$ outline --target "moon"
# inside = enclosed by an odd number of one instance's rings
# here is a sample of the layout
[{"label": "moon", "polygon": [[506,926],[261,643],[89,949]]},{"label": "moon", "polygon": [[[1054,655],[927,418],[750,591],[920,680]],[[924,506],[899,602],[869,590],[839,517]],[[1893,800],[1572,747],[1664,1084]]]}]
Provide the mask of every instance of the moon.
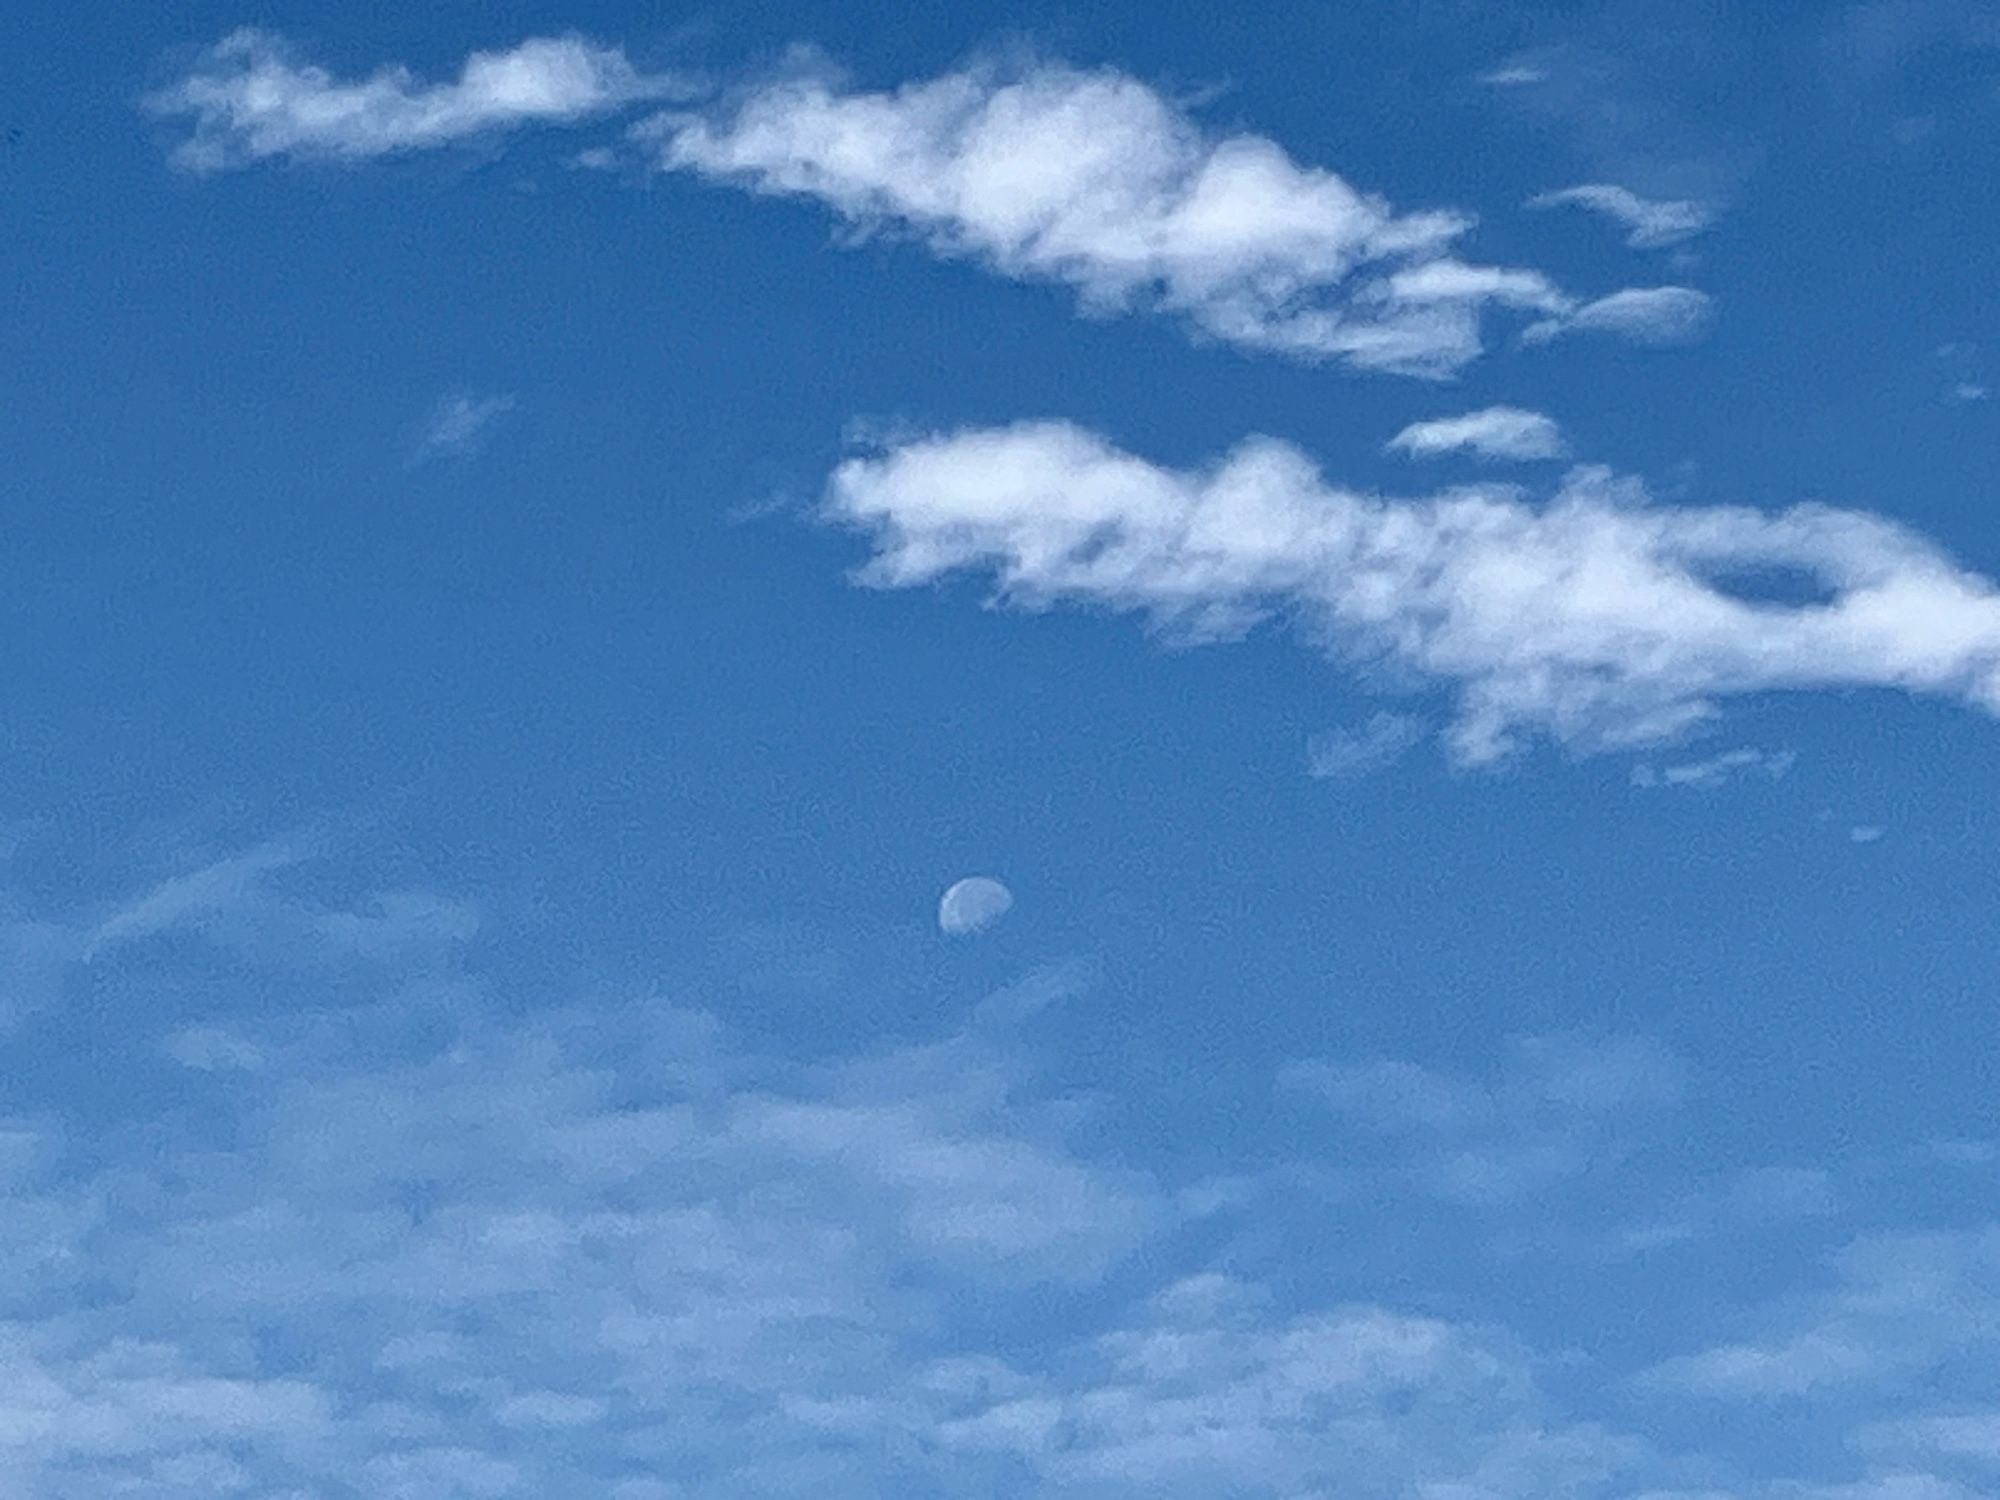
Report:
[{"label": "moon", "polygon": [[1015,901],[1011,892],[1000,880],[986,876],[972,876],[957,881],[944,892],[939,902],[937,920],[941,931],[953,935],[967,935],[981,931],[996,922],[1009,911]]}]

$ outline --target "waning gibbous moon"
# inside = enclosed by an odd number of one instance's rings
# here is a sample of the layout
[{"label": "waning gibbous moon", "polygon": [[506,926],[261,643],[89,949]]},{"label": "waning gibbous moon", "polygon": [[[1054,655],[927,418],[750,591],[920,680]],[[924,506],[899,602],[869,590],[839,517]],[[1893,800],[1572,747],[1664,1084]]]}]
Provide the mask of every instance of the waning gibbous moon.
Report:
[{"label": "waning gibbous moon", "polygon": [[938,905],[938,926],[946,934],[967,935],[989,927],[1007,913],[1015,901],[1011,892],[1000,880],[985,876],[973,876],[957,881],[945,891]]}]

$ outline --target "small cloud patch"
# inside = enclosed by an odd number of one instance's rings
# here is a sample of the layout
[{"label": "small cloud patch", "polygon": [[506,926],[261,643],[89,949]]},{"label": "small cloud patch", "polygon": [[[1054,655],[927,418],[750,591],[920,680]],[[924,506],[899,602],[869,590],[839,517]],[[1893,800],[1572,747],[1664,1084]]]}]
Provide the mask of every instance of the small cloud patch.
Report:
[{"label": "small cloud patch", "polygon": [[1507,406],[1494,406],[1459,416],[1414,423],[1399,431],[1387,445],[1390,450],[1421,458],[1461,451],[1494,460],[1530,461],[1560,458],[1566,449],[1557,422],[1540,413]]},{"label": "small cloud patch", "polygon": [[515,408],[516,400],[512,395],[500,394],[481,396],[460,393],[446,397],[433,411],[424,423],[413,457],[415,463],[469,459],[484,449],[497,422]]},{"label": "small cloud patch", "polygon": [[1724,752],[1702,760],[1657,768],[1649,764],[1637,766],[1632,773],[1632,785],[1643,788],[1676,787],[1705,790],[1745,778],[1777,780],[1787,774],[1796,761],[1796,753],[1789,751],[1774,752],[1746,747]]},{"label": "small cloud patch", "polygon": [[1415,717],[1380,711],[1358,726],[1321,732],[1310,738],[1307,748],[1308,773],[1315,779],[1354,780],[1386,767],[1416,745],[1423,736],[1424,725]]}]

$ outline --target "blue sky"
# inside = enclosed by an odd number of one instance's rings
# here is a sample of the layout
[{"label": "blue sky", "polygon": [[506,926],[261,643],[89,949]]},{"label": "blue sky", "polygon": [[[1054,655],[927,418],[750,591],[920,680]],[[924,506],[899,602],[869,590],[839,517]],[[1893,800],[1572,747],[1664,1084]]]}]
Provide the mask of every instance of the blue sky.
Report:
[{"label": "blue sky", "polygon": [[2000,692],[2000,303],[2000,22],[1973,0],[1724,5],[756,6],[675,15],[608,1],[558,6],[30,8],[5,56],[0,595],[9,605],[0,818],[0,1489],[28,1497],[966,1496],[1478,1500],[1961,1500],[2000,1494],[2000,1125],[1992,1105]]}]

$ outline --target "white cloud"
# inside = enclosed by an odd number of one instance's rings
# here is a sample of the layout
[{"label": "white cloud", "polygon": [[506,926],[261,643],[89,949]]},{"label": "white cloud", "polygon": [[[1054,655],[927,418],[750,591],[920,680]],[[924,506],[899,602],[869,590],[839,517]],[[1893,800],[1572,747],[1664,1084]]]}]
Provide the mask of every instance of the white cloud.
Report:
[{"label": "white cloud", "polygon": [[356,160],[436,147],[531,123],[566,123],[683,91],[673,80],[644,76],[617,50],[573,36],[529,39],[505,51],[473,51],[454,82],[423,82],[402,66],[386,66],[363,78],[345,81],[298,59],[283,38],[255,29],[242,29],[205,51],[185,76],[148,98],[147,109],[160,117],[191,120],[189,137],[174,149],[173,161],[190,171],[211,172],[274,157]]},{"label": "white cloud", "polygon": [[1857,844],[1871,844],[1879,841],[1886,835],[1886,829],[1878,825],[1857,825],[1850,828],[1849,833],[1850,841]]},{"label": "white cloud", "polygon": [[481,396],[459,393],[444,398],[426,419],[419,436],[414,457],[419,462],[434,459],[468,458],[485,446],[495,422],[515,408],[515,397],[505,394]]},{"label": "white cloud", "polygon": [[[1668,740],[1715,713],[1722,699],[1767,691],[1872,686],[1943,695],[2000,713],[2000,593],[1917,536],[1869,513],[1809,505],[1782,512],[1653,504],[1638,482],[1580,468],[1542,505],[1500,489],[1454,491],[1430,500],[1387,501],[1329,484],[1294,447],[1256,438],[1203,470],[1163,469],[1067,423],[1026,423],[913,440],[843,463],[828,483],[827,512],[870,536],[875,551],[859,578],[871,587],[915,587],[966,571],[991,573],[1000,600],[1033,609],[1068,603],[1138,612],[1187,640],[1232,638],[1277,615],[1336,656],[1382,662],[1455,689],[1459,714],[1449,742],[1465,763],[1493,762],[1536,733],[1585,750]],[[1773,568],[1803,571],[1825,591],[1818,602],[1788,605],[1732,593],[1731,577]]]},{"label": "white cloud", "polygon": [[1626,289],[1582,305],[1565,314],[1534,323],[1523,331],[1522,338],[1529,343],[1545,343],[1572,332],[1612,334],[1643,346],[1670,347],[1695,342],[1705,335],[1713,320],[1713,303],[1706,294],[1684,286]]},{"label": "white cloud", "polygon": [[1359,778],[1393,763],[1423,738],[1424,726],[1418,718],[1384,711],[1375,714],[1359,727],[1324,731],[1311,737],[1307,746],[1308,772],[1315,779],[1349,780]]},{"label": "white cloud", "polygon": [[1953,385],[1947,393],[1948,399],[1959,404],[1970,404],[1988,400],[1991,391],[1985,384],[1969,381],[1962,381]]},{"label": "white cloud", "polygon": [[[1009,73],[978,67],[879,94],[847,90],[823,70],[797,69],[700,112],[663,114],[635,132],[666,170],[686,170],[769,194],[819,198],[856,229],[910,232],[942,255],[979,260],[1008,277],[1070,284],[1095,313],[1146,305],[1182,317],[1206,338],[1298,358],[1442,379],[1479,355],[1486,308],[1540,313],[1531,342],[1575,328],[1661,344],[1695,337],[1705,319],[1688,288],[1632,289],[1592,300],[1570,296],[1539,271],[1466,264],[1453,254],[1473,218],[1449,209],[1403,212],[1327,170],[1300,164],[1264,136],[1209,133],[1178,103],[1118,72],[1044,64]],[[202,173],[283,157],[356,161],[442,146],[530,123],[572,123],[649,99],[692,97],[684,80],[638,71],[620,50],[573,36],[528,39],[509,50],[470,53],[454,82],[425,82],[400,64],[348,81],[298,59],[281,37],[247,28],[207,50],[185,75],[145,101],[154,115],[192,123],[172,159]],[[573,160],[596,167],[616,159],[593,147]]]},{"label": "white cloud", "polygon": [[[1018,1055],[971,1036],[813,1070],[733,1051],[699,1018],[652,1003],[511,1020],[462,1014],[447,1042],[426,1056],[385,1056],[345,1017],[314,1041],[293,1015],[278,1016],[269,1046],[288,1066],[219,1080],[194,1108],[228,1114],[227,1140],[124,1161],[101,1178],[70,1178],[53,1199],[11,1177],[0,1185],[0,1287],[32,1322],[0,1327],[0,1485],[9,1493],[111,1496],[116,1475],[179,1474],[192,1496],[216,1493],[225,1457],[255,1493],[311,1492],[364,1475],[368,1494],[606,1493],[635,1473],[675,1479],[687,1497],[796,1493],[759,1465],[797,1463],[830,1474],[846,1444],[826,1433],[828,1414],[845,1410],[859,1440],[895,1439],[905,1409],[927,1428],[950,1418],[917,1382],[963,1340],[942,1309],[976,1302],[1039,1326],[1154,1236],[1167,1206],[1146,1178],[1089,1161],[1064,1140],[1068,1111],[1027,1088]],[[932,1462],[884,1454],[836,1493],[890,1493]],[[287,1352],[285,1378],[259,1377],[244,1329]],[[977,1491],[976,1470],[947,1455],[941,1471]]]},{"label": "white cloud", "polygon": [[1705,230],[1713,221],[1713,212],[1705,205],[1689,200],[1648,200],[1621,186],[1606,184],[1584,184],[1538,195],[1528,201],[1528,208],[1541,209],[1575,205],[1605,216],[1622,225],[1627,231],[1627,244],[1634,248],[1655,248],[1676,244]]},{"label": "white cloud", "polygon": [[1565,448],[1558,425],[1544,414],[1507,406],[1494,406],[1455,417],[1418,422],[1405,427],[1390,440],[1388,447],[1420,458],[1465,450],[1487,458],[1520,461],[1560,458]]},{"label": "white cloud", "polygon": [[1795,752],[1773,752],[1744,746],[1695,761],[1656,768],[1648,764],[1634,767],[1631,780],[1635,786],[1647,788],[1657,787],[1711,789],[1742,778],[1755,777],[1777,780],[1788,774],[1796,760]]},{"label": "white cloud", "polygon": [[1582,326],[1652,338],[1659,322],[1570,298],[1538,271],[1466,265],[1451,254],[1472,220],[1457,212],[1402,212],[1327,170],[1296,163],[1275,141],[1252,135],[1215,136],[1161,94],[1127,75],[1047,64],[1012,74],[976,68],[878,94],[847,90],[821,72],[800,73],[745,90],[720,110],[659,118],[649,129],[665,169],[689,170],[762,193],[818,199],[855,227],[909,232],[943,255],[977,260],[1010,277],[1070,284],[1091,311],[1150,305],[1183,317],[1205,336],[1254,349],[1422,376],[1447,376],[1479,354],[1481,310],[1489,305],[1535,311],[1557,321],[1591,315]]}]

